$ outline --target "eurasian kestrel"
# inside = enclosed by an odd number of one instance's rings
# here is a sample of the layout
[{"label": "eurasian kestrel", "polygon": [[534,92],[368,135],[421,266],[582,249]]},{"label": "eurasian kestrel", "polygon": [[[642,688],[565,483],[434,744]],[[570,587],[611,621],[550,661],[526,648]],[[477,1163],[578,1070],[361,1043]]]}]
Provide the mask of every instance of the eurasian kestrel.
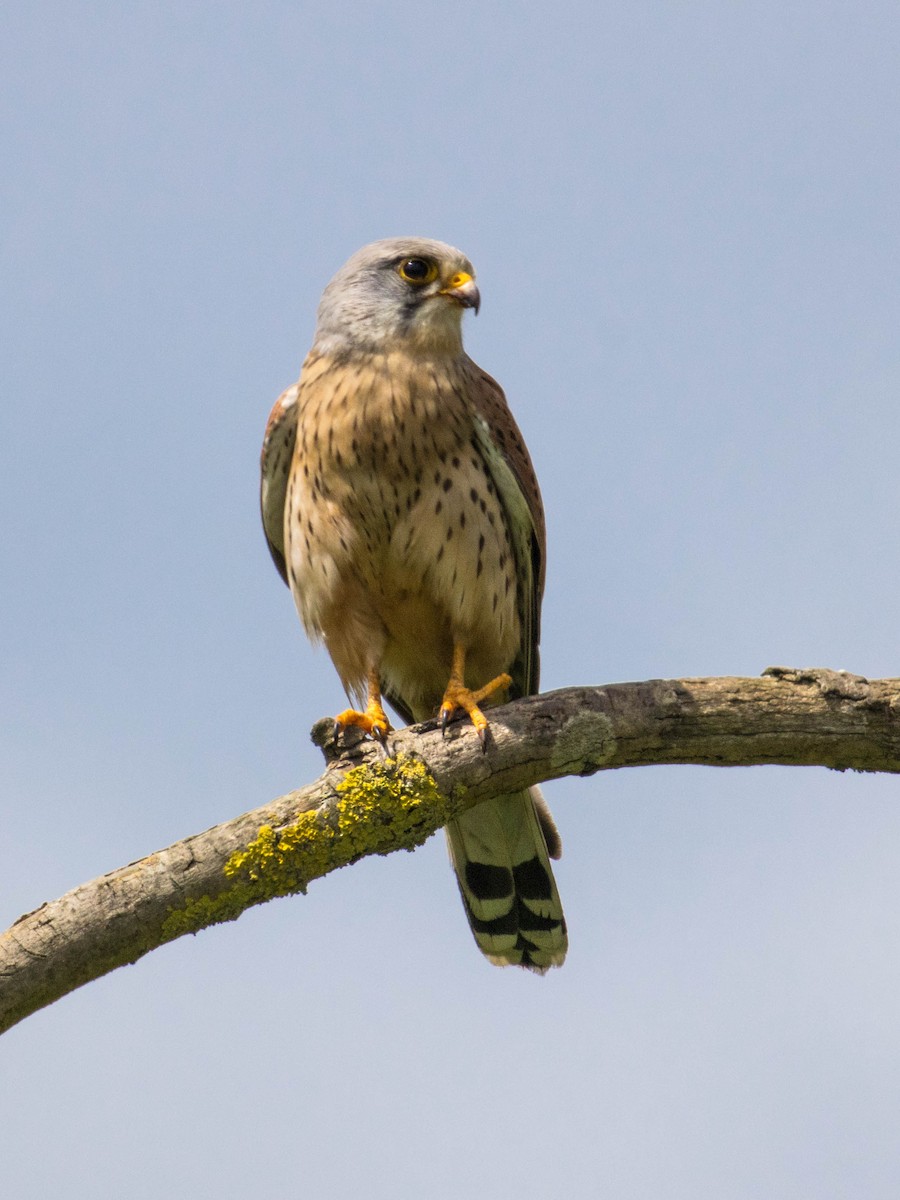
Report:
[{"label": "eurasian kestrel", "polygon": [[[479,707],[484,701],[534,694],[539,682],[538,640],[545,557],[545,526],[539,489],[527,449],[498,384],[464,353],[461,332],[462,309],[480,306],[472,265],[459,250],[440,242],[411,236],[374,242],[356,253],[326,286],[319,308],[316,334],[298,382],[279,397],[269,418],[262,454],[262,518],[270,549],[312,640],[323,639],[348,695],[366,710],[341,712],[338,725],[354,724],[383,739],[389,728],[382,697],[408,722],[465,710],[483,739],[487,723]],[[540,972],[564,962],[567,946],[565,921],[549,859],[559,857],[561,839],[537,788],[495,798],[473,808],[446,827],[451,857],[475,940],[492,963],[521,965]]]}]

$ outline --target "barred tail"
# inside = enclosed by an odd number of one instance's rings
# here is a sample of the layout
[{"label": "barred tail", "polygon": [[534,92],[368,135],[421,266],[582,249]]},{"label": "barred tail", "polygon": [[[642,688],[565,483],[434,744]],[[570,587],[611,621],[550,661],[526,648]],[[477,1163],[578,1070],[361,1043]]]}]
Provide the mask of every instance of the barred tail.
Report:
[{"label": "barred tail", "polygon": [[496,965],[518,965],[542,974],[564,962],[567,949],[566,923],[549,859],[560,857],[561,845],[556,827],[538,788],[496,798],[473,807],[446,827],[451,859],[473,935],[481,951]]}]

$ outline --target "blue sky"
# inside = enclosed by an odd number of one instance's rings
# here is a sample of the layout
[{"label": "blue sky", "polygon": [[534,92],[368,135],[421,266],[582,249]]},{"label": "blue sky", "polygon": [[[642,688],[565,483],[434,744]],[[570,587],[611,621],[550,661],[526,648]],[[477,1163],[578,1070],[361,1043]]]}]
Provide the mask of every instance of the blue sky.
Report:
[{"label": "blue sky", "polygon": [[[471,355],[502,382],[532,451],[547,507],[550,551],[542,650],[544,687],[690,675],[757,674],[773,662],[898,677],[898,191],[900,18],[890,3],[376,4],[50,3],[7,6],[0,20],[2,291],[0,738],[0,925],[86,880],[309,781],[321,768],[306,731],[344,702],[327,656],[310,648],[265,548],[257,513],[257,455],[270,403],[299,373],[321,288],[355,248],[377,237],[421,233],[460,245],[476,264],[484,307],[465,329]],[[572,938],[567,966],[544,979],[488,968],[472,945],[440,838],[413,854],[365,862],[223,927],[169,946],[57,1003],[5,1036],[0,1047],[0,1143],[5,1189],[19,1200],[117,1195],[428,1196],[691,1198],[895,1197],[900,1160],[900,809],[897,780],[812,770],[649,769],[560,782],[547,788],[566,846],[558,874]]]}]

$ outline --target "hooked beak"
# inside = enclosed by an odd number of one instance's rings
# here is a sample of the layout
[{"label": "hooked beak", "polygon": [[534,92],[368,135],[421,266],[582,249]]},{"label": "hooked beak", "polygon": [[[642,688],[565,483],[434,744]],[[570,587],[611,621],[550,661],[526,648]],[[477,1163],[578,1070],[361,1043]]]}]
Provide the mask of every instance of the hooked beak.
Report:
[{"label": "hooked beak", "polygon": [[447,296],[455,301],[463,308],[473,308],[477,316],[480,305],[480,293],[472,276],[466,272],[459,272],[452,277],[445,288],[441,289],[440,294]]}]

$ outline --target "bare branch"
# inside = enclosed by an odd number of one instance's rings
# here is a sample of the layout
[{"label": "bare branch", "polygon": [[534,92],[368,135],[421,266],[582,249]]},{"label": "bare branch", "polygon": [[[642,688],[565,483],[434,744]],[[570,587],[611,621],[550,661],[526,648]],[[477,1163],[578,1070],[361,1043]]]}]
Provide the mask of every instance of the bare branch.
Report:
[{"label": "bare branch", "polygon": [[[432,722],[391,734],[390,757],[369,742],[332,754],[325,774],[311,785],[88,883],[20,918],[0,939],[0,1031],[83,984],[186,933],[238,917],[246,908],[280,895],[303,892],[310,881],[363,856],[417,846],[459,812],[489,797],[555,778],[629,766],[682,763],[728,766],[764,764],[809,765],[900,773],[900,679],[871,681],[844,672],[771,668],[760,678],[726,678],[655,681],[568,689],[522,700],[491,711],[491,742],[485,754],[472,728],[457,724],[444,740]],[[332,723],[322,721],[313,733],[320,745],[326,742]]]}]

